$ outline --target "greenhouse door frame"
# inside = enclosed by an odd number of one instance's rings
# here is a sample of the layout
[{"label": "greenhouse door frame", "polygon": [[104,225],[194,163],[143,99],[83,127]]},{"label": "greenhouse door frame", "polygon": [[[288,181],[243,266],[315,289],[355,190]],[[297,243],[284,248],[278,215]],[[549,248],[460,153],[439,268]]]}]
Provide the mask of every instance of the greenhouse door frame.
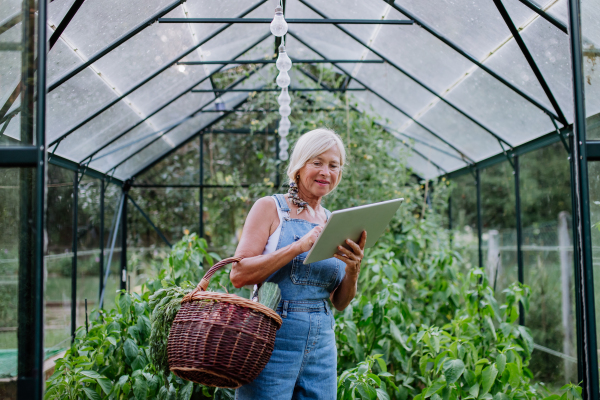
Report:
[{"label": "greenhouse door frame", "polygon": [[11,122],[10,118],[19,118],[20,128],[20,140],[7,146],[0,146],[0,168],[18,168],[20,201],[18,218],[19,223],[15,230],[18,237],[18,266],[17,391],[18,399],[42,399],[44,394],[44,378],[43,374],[44,354],[44,277],[45,223],[47,154],[45,135],[46,59],[47,51],[46,28],[47,2],[31,0],[23,0],[21,11],[21,40],[14,51],[21,52],[21,79],[15,97],[20,95],[20,107],[15,109],[14,114],[4,122],[5,126]]},{"label": "greenhouse door frame", "polygon": [[583,383],[583,395],[585,399],[595,400],[599,398],[598,364],[593,272],[589,189],[588,162],[593,162],[594,158],[588,159],[588,153],[593,154],[596,144],[586,141],[586,117],[584,91],[583,61],[580,0],[569,0],[569,35],[573,84],[574,112],[573,132],[571,144],[571,164],[574,238],[576,307],[577,319],[578,353],[578,368],[579,378]]}]

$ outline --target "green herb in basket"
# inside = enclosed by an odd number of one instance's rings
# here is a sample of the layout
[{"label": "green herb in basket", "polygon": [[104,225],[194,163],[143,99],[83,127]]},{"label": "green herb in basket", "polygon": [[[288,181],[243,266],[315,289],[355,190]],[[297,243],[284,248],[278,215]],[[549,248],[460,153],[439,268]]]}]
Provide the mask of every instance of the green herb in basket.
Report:
[{"label": "green herb in basket", "polygon": [[185,295],[191,292],[192,288],[183,289],[183,288],[163,282],[164,287],[152,295],[149,299],[149,304],[152,310],[151,319],[150,352],[150,357],[157,370],[163,372],[167,377],[170,373],[168,363],[167,345],[169,333],[173,322],[181,305],[181,301]]},{"label": "green herb in basket", "polygon": [[276,311],[276,309],[281,299],[281,291],[278,284],[271,282],[267,282],[262,285],[258,291],[258,302]]}]

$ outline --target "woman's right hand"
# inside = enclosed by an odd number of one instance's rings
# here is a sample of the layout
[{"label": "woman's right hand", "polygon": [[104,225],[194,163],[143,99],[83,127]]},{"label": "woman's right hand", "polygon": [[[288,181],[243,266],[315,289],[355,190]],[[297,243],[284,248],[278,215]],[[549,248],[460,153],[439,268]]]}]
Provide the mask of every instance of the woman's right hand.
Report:
[{"label": "woman's right hand", "polygon": [[297,242],[296,242],[301,254],[310,250],[323,230],[323,226],[317,226],[310,231],[305,235]]}]

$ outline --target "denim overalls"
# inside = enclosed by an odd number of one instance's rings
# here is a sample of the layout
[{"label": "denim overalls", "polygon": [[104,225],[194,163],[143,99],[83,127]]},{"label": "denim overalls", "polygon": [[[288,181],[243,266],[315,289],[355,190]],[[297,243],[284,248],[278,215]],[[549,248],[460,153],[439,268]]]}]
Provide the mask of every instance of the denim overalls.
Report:
[{"label": "denim overalls", "polygon": [[[271,275],[266,281],[278,283],[282,293],[282,299],[276,311],[282,318],[283,323],[276,335],[275,346],[270,361],[255,381],[236,389],[236,400],[286,400],[295,399],[332,400],[336,399],[337,383],[337,354],[334,330],[334,320],[328,301],[330,294],[341,282],[345,274],[345,264],[339,260],[332,258],[307,265],[302,264],[308,252],[298,256],[289,263]],[[301,219],[292,219],[289,214],[290,210],[283,195],[277,193],[275,197],[278,208],[285,213],[277,249],[284,247],[298,240],[317,225]],[[331,213],[326,210],[328,219]]]}]

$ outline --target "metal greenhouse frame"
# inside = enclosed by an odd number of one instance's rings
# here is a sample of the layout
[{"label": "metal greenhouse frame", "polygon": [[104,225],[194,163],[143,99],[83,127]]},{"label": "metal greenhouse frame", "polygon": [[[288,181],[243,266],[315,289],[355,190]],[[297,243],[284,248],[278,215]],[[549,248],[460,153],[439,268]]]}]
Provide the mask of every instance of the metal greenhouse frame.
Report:
[{"label": "metal greenhouse frame", "polygon": [[[1,54],[18,54],[20,59],[13,63],[10,77],[17,76],[15,86],[0,85],[0,168],[20,168],[18,343],[18,399],[42,399],[44,383],[44,271],[47,176],[48,163],[73,172],[73,258],[71,274],[71,335],[76,329],[78,186],[84,176],[100,180],[100,305],[104,298],[110,263],[120,234],[121,289],[127,288],[127,216],[133,206],[169,248],[171,244],[144,209],[129,196],[130,188],[163,187],[136,183],[136,179],[192,140],[200,139],[199,182],[192,185],[163,185],[198,189],[200,202],[198,228],[204,234],[203,207],[204,189],[228,187],[205,183],[203,143],[205,134],[249,135],[250,129],[215,129],[218,123],[238,111],[253,92],[276,91],[260,80],[276,60],[263,56],[261,46],[277,50],[282,39],[274,40],[267,27],[276,0],[259,0],[251,3],[235,0],[236,16],[218,5],[207,5],[204,0],[150,1],[145,15],[116,28],[108,21],[92,20],[111,33],[84,48],[68,33],[80,32],[96,9],[93,0],[56,0],[64,6],[50,24],[52,1],[6,0],[10,15],[0,15]],[[364,19],[360,11],[342,10],[342,1],[282,0],[290,28],[286,37],[289,55],[309,84],[291,87],[291,91],[355,94],[354,110],[370,113],[372,106],[383,115],[377,123],[414,153],[411,167],[415,175],[424,180],[472,175],[475,181],[477,204],[478,263],[483,267],[481,193],[481,170],[507,160],[514,171],[518,280],[524,282],[522,222],[519,157],[529,152],[560,142],[570,160],[573,230],[578,377],[583,383],[585,399],[599,400],[598,352],[592,250],[588,162],[600,161],[600,141],[587,139],[584,58],[586,38],[582,31],[582,7],[591,0],[542,0],[487,0],[496,13],[495,28],[511,35],[499,46],[483,49],[469,41],[461,42],[448,26],[419,12],[422,6],[410,0],[369,0],[360,5]],[[569,75],[564,86],[540,60],[529,30],[542,25],[546,34],[569,38]],[[422,42],[449,59],[454,76],[441,78],[425,76],[426,65],[417,64]],[[180,39],[182,45],[145,63],[139,54],[125,59],[126,52],[145,44],[149,47],[168,41],[167,34]],[[329,88],[301,65],[305,64],[328,64],[345,79],[341,88]],[[105,192],[109,184],[122,188],[119,206],[105,244]],[[257,68],[222,89],[214,86],[212,78],[232,65],[255,64]],[[510,53],[527,79],[516,79],[493,55]],[[304,28],[309,24],[324,29],[339,42],[334,44]],[[410,39],[394,42],[392,34],[412,28],[407,38],[422,41],[410,48]],[[126,66],[139,60],[145,67],[132,72]],[[387,48],[393,44],[402,47],[402,58]],[[170,76],[181,67],[189,67],[187,75]],[[183,40],[179,29],[194,33]],[[123,63],[125,79],[115,73]],[[435,59],[424,53],[425,64]],[[268,130],[260,134],[276,135],[276,131]],[[217,99],[227,107],[217,109]],[[486,89],[495,90],[485,98]],[[110,248],[107,264],[105,249]]]}]

